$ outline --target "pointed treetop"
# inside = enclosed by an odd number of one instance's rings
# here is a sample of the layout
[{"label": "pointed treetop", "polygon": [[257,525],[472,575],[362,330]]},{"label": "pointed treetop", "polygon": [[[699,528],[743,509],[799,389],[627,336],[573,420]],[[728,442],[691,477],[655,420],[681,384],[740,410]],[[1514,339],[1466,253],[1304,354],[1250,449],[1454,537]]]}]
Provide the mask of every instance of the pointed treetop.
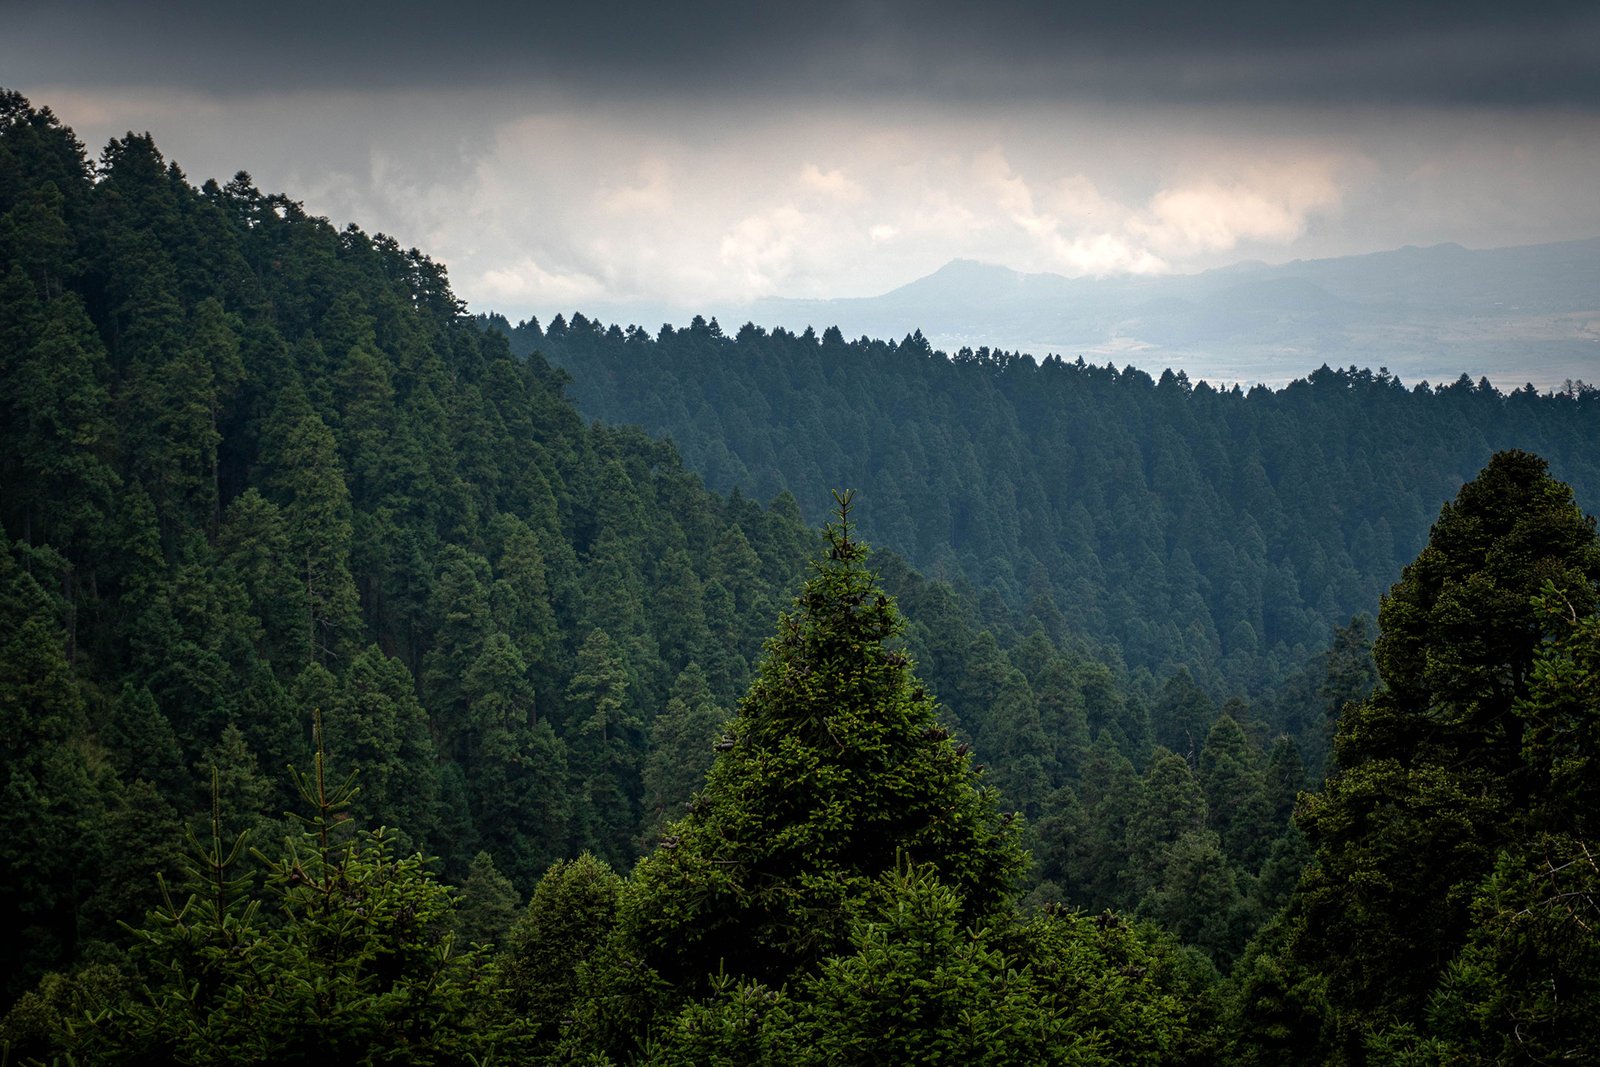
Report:
[{"label": "pointed treetop", "polygon": [[865,546],[850,540],[850,511],[857,492],[852,489],[830,491],[836,505],[837,522],[830,522],[827,526],[825,532],[830,545],[830,558],[843,561],[848,561],[864,557],[866,553]]},{"label": "pointed treetop", "polygon": [[853,493],[839,492],[837,520],[826,528],[830,548],[767,644],[757,677],[715,748],[715,762],[687,817],[667,828],[660,845],[635,871],[629,931],[651,966],[674,978],[726,971],[776,979],[845,946],[853,898],[902,856],[933,866],[940,878],[960,895],[970,918],[986,914],[1004,900],[1022,861],[1015,823],[999,814],[993,792],[979,785],[969,761],[937,719],[935,699],[915,677],[909,657],[893,641],[904,620],[865,564],[867,545],[850,539],[849,516]]}]

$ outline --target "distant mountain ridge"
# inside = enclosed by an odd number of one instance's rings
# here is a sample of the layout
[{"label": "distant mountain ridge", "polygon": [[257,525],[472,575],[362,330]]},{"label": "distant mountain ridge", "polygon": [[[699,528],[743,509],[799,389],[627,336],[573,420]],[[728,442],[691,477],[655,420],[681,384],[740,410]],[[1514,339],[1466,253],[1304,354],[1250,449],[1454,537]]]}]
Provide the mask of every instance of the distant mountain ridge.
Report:
[{"label": "distant mountain ridge", "polygon": [[939,348],[986,347],[1136,365],[1148,370],[1182,368],[1194,379],[1284,384],[1321,364],[1388,367],[1405,380],[1451,381],[1464,372],[1511,388],[1527,381],[1547,390],[1567,380],[1600,378],[1600,237],[1556,243],[1480,250],[1445,244],[1274,265],[1244,262],[1195,274],[1071,278],[960,259],[878,297],[819,300],[767,299],[736,309],[735,314],[764,326],[839,326],[846,336],[899,337],[918,329]]}]

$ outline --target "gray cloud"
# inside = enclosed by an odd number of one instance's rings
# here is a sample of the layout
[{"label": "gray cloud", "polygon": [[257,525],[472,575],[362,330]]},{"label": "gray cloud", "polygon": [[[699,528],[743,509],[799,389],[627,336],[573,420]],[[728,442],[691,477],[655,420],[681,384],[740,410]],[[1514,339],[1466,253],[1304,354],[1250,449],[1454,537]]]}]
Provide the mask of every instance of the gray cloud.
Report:
[{"label": "gray cloud", "polygon": [[274,5],[0,0],[0,82],[54,108],[93,149],[126,130],[148,130],[195,181],[248,169],[263,188],[301,198],[311,210],[419,245],[446,262],[463,297],[517,315],[627,302],[707,310],[767,295],[818,297],[879,294],[961,256],[1063,274],[1189,271],[1249,258],[1314,257],[1446,241],[1484,247],[1600,233],[1593,181],[1600,160],[1600,11],[1590,1],[1513,12],[1507,3],[1181,4],[906,3],[902,0],[823,0],[805,7],[711,0],[560,7],[287,0]]},{"label": "gray cloud", "polygon": [[1579,0],[1519,5],[1475,0],[1196,3],[1150,0],[1096,5],[1025,0],[994,3],[837,0],[782,6],[738,0],[539,4],[289,0],[262,7],[191,0],[149,5],[115,0],[8,0],[0,66],[12,84],[124,85],[233,95],[297,89],[424,89],[447,86],[524,87],[575,100],[624,96],[987,99],[1088,98],[1104,102],[1395,102],[1425,104],[1600,106],[1600,8]]}]

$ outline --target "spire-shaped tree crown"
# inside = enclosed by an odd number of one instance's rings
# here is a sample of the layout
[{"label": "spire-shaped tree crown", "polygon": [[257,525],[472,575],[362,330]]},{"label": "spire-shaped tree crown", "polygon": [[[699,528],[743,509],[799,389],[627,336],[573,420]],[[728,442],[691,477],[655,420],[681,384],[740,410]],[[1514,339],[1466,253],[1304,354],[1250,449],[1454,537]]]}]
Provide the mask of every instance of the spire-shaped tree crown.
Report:
[{"label": "spire-shaped tree crown", "polygon": [[849,902],[902,855],[931,867],[964,898],[969,915],[982,915],[1003,899],[1022,858],[1014,826],[997,813],[993,792],[979,786],[967,756],[938,721],[934,697],[915,679],[909,658],[895,641],[904,620],[867,565],[868,547],[851,537],[851,493],[839,493],[837,519],[826,530],[827,548],[790,612],[781,615],[755,680],[722,738],[704,790],[635,872],[632,926],[647,957],[665,972],[700,976],[726,965],[729,971],[778,977],[841,946],[849,930]]}]

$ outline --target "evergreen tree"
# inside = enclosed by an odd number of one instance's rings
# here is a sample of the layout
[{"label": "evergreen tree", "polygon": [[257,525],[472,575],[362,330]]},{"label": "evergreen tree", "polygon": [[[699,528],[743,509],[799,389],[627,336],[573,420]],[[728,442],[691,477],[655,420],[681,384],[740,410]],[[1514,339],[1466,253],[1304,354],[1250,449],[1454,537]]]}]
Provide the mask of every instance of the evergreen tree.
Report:
[{"label": "evergreen tree", "polygon": [[[1494,869],[1474,894],[1470,906],[1471,925],[1462,949],[1445,970],[1429,1002],[1424,1030],[1433,1040],[1420,1042],[1441,1060],[1463,1062],[1582,1062],[1600,1043],[1600,943],[1595,924],[1600,918],[1600,873],[1592,841],[1552,835],[1502,853]],[[1398,1045],[1414,1031],[1397,1027],[1384,1037]]]},{"label": "evergreen tree", "polygon": [[1182,756],[1194,767],[1216,715],[1215,707],[1186,670],[1172,675],[1163,687],[1152,711],[1156,743]]},{"label": "evergreen tree", "polygon": [[79,936],[79,904],[93,888],[96,870],[105,853],[105,799],[85,735],[87,713],[83,691],[66,658],[60,604],[29,571],[56,585],[66,565],[55,552],[18,545],[0,554],[0,699],[0,918],[18,935],[16,951],[7,954],[0,976],[8,1002],[40,973],[71,958]]},{"label": "evergreen tree", "polygon": [[[210,819],[217,824],[218,832],[231,839],[247,834],[270,838],[278,828],[273,808],[274,792],[272,783],[262,772],[257,758],[240,728],[230,723],[221,732],[215,743],[207,748],[196,763],[191,781],[197,785],[206,781],[210,786]],[[205,811],[204,800],[199,805],[189,805],[189,811]]]},{"label": "evergreen tree", "polygon": [[463,883],[456,906],[455,938],[462,945],[501,945],[518,916],[520,899],[511,881],[497,870],[489,853],[480,851],[474,858]]},{"label": "evergreen tree", "polygon": [[1205,797],[1186,760],[1174,753],[1159,749],[1144,779],[1143,788],[1127,819],[1126,868],[1123,881],[1130,887],[1132,899],[1137,900],[1153,886],[1161,882],[1173,848],[1182,837],[1205,829],[1207,815]]},{"label": "evergreen tree", "polygon": [[1062,656],[1050,655],[1038,673],[1034,685],[1038,698],[1040,722],[1046,739],[1052,748],[1058,783],[1077,779],[1082,772],[1090,744],[1090,739],[1086,707],[1081,690],[1074,682],[1072,665]]},{"label": "evergreen tree", "polygon": [[127,683],[112,706],[110,719],[102,733],[102,739],[107,748],[113,766],[124,780],[131,781],[142,776],[169,799],[177,799],[188,786],[188,778],[178,740],[169,719],[160,709],[147,689]]},{"label": "evergreen tree", "polygon": [[296,417],[285,415],[272,450],[273,485],[279,493],[285,519],[285,533],[301,585],[300,623],[302,662],[329,663],[342,653],[357,627],[357,596],[349,565],[353,532],[350,499],[332,432],[318,415],[309,411]]},{"label": "evergreen tree", "polygon": [[515,516],[503,514],[495,518],[494,531],[499,549],[490,597],[495,621],[500,630],[513,638],[528,669],[536,693],[559,693],[556,681],[562,659],[561,638],[552,602],[545,557],[539,543],[539,537],[529,525]]},{"label": "evergreen tree", "polygon": [[49,303],[36,343],[17,353],[17,364],[7,368],[10,396],[6,402],[17,410],[4,435],[12,458],[20,466],[14,484],[17,499],[7,507],[22,506],[24,538],[33,543],[49,543],[85,562],[111,510],[111,496],[121,482],[111,465],[116,438],[106,380],[108,376],[104,350],[76,294]]},{"label": "evergreen tree", "polygon": [[871,881],[905,857],[931,866],[962,900],[962,915],[972,920],[1000,906],[1021,864],[1016,831],[997,817],[992,794],[975,786],[968,762],[936,720],[934,698],[913,678],[907,656],[891,643],[903,626],[899,614],[866,567],[867,548],[851,537],[850,493],[839,497],[839,522],[828,527],[828,552],[770,642],[757,679],[731,722],[698,803],[636,868],[624,932],[649,965],[670,981],[692,983],[713,972],[777,979],[844,946],[856,901]]},{"label": "evergreen tree", "polygon": [[1372,659],[1372,646],[1374,638],[1372,619],[1366,615],[1357,615],[1345,626],[1336,628],[1326,656],[1325,673],[1317,691],[1330,727],[1336,723],[1346,704],[1367,699],[1378,679],[1378,671]]},{"label": "evergreen tree", "polygon": [[1274,821],[1260,754],[1233,717],[1225,713],[1214,722],[1199,756],[1198,777],[1206,797],[1208,826],[1217,833],[1223,848],[1231,860],[1249,870],[1257,868],[1282,824]]},{"label": "evergreen tree", "polygon": [[[225,845],[221,820],[214,817],[204,846],[194,838],[177,895],[162,885],[162,902],[135,931],[138,990],[72,1037],[80,1056],[96,1061],[233,1063],[386,1060],[419,1063],[459,1062],[490,1050],[497,1031],[488,1009],[486,968],[479,952],[456,950],[450,933],[454,920],[449,890],[429,876],[421,857],[396,858],[383,831],[355,833],[341,816],[354,787],[326,783],[320,750],[312,774],[299,780],[308,808],[305,833],[279,856],[264,856],[266,896],[256,895],[251,874],[242,868],[245,835]],[[278,921],[268,922],[261,909],[269,901],[279,909]]]},{"label": "evergreen tree", "polygon": [[1595,712],[1600,694],[1600,614],[1576,615],[1571,602],[1551,582],[1533,602],[1554,632],[1535,659],[1528,695],[1515,708],[1525,725],[1524,755],[1533,793],[1524,838],[1509,843],[1472,897],[1467,942],[1447,968],[1428,1005],[1427,1021],[1446,1057],[1492,1062],[1522,1057],[1554,1061],[1582,1059],[1600,1038],[1600,937],[1596,937],[1600,880],[1596,857],[1597,808],[1593,764],[1597,754]]},{"label": "evergreen tree", "polygon": [[849,953],[830,958],[803,987],[802,1040],[791,1054],[803,1062],[850,1064],[897,1063],[1096,1063],[1094,1034],[1073,1033],[1068,1016],[1034,980],[985,937],[975,935],[963,926],[963,901],[957,892],[939,883],[930,870],[913,868],[887,874],[876,888],[880,898],[853,926]]},{"label": "evergreen tree", "polygon": [[424,849],[431,847],[435,752],[425,713],[416,699],[411,674],[399,660],[387,657],[374,645],[354,657],[342,679],[341,692],[323,715],[324,738],[330,756],[342,765],[360,770],[362,790],[353,803],[354,814],[364,825],[381,826]]},{"label": "evergreen tree", "polygon": [[568,694],[574,717],[566,730],[574,807],[574,837],[578,851],[591,851],[619,866],[632,856],[629,829],[633,824],[637,790],[641,724],[629,709],[626,668],[604,629],[589,633],[579,654]]},{"label": "evergreen tree", "polygon": [[1324,973],[1347,1036],[1373,1032],[1392,1022],[1416,1024],[1445,964],[1467,941],[1471,892],[1495,869],[1497,852],[1526,838],[1535,783],[1527,763],[1530,737],[1517,703],[1528,696],[1545,622],[1533,600],[1547,582],[1546,598],[1559,596],[1575,615],[1587,615],[1595,605],[1600,556],[1593,523],[1574,506],[1570,489],[1550,477],[1543,461],[1524,452],[1501,453],[1443,509],[1427,546],[1382,603],[1375,655],[1383,687],[1366,702],[1348,706],[1334,744],[1340,769],[1307,804],[1299,819],[1318,855],[1302,886],[1300,957]]},{"label": "evergreen tree", "polygon": [[693,569],[687,550],[675,545],[667,554],[660,567],[660,588],[651,607],[657,619],[656,628],[661,640],[661,654],[666,665],[675,672],[681,672],[705,650],[711,636],[704,609],[704,589]]},{"label": "evergreen tree", "polygon": [[304,614],[304,591],[298,578],[296,562],[285,526],[282,510],[253,487],[238,495],[226,508],[216,544],[219,564],[244,586],[250,610],[259,621],[263,638],[259,656],[286,674],[296,673],[306,661]]},{"label": "evergreen tree", "polygon": [[55,182],[47,180],[30,190],[24,191],[0,217],[0,261],[10,263],[24,271],[43,299],[50,300],[62,295],[64,286],[81,268],[75,260],[76,239],[65,217],[65,197]]},{"label": "evergreen tree", "polygon": [[97,870],[93,892],[83,907],[83,924],[87,935],[111,944],[123,940],[117,923],[142,915],[161,904],[157,879],[169,879],[180,874],[183,836],[178,810],[154,785],[142,778],[134,778],[129,784],[109,789],[104,834],[109,845]]},{"label": "evergreen tree", "polygon": [[1077,790],[1062,789],[1040,825],[1041,859],[1044,875],[1057,883],[1068,901],[1096,911],[1111,907],[1128,908],[1138,901],[1128,890],[1128,827],[1136,807],[1142,803],[1143,785],[1132,763],[1119,751],[1109,729],[1098,733]]},{"label": "evergreen tree", "polygon": [[727,714],[713,703],[705,675],[696,664],[690,663],[675,682],[666,708],[650,725],[650,747],[641,772],[642,802],[645,814],[645,842],[650,845],[667,823],[680,817],[691,797],[702,785],[714,758],[713,745]]},{"label": "evergreen tree", "polygon": [[1305,767],[1298,745],[1289,736],[1282,736],[1274,743],[1265,773],[1264,786],[1272,825],[1284,826],[1292,814],[1299,792],[1307,785]]},{"label": "evergreen tree", "polygon": [[539,1042],[550,1043],[557,1037],[563,1020],[571,1017],[586,965],[615,928],[623,883],[610,867],[586,852],[573,860],[555,863],[540,880],[523,912],[511,929],[498,979],[511,1011],[527,1017]]},{"label": "evergreen tree", "polygon": [[[430,651],[424,656],[420,679],[427,704],[439,718],[445,751],[460,756],[467,736],[466,723],[471,698],[464,685],[468,673],[483,653],[494,625],[488,595],[489,568],[485,559],[456,545],[448,545],[442,553],[428,599],[428,614],[433,634]],[[527,664],[521,661],[512,672],[520,683]]]}]

